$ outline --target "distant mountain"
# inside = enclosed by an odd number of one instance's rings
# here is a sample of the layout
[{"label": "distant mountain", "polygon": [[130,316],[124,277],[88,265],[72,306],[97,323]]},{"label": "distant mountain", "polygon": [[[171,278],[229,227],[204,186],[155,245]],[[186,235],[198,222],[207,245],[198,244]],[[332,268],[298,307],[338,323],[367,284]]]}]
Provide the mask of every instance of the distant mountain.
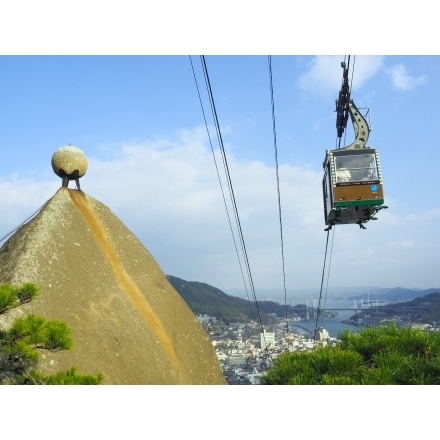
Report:
[{"label": "distant mountain", "polygon": [[[370,301],[383,300],[391,302],[394,301],[407,301],[434,292],[440,291],[440,287],[425,289],[396,287],[390,288],[383,288],[376,286],[372,286],[354,287],[347,286],[343,287],[330,287],[326,289],[327,297],[337,300],[367,300],[369,296]],[[297,302],[319,298],[319,288],[300,289],[290,289],[289,296]],[[282,288],[268,289],[259,289],[258,290],[258,300],[271,300],[279,303],[283,303],[284,293]],[[228,293],[237,297],[246,298],[246,291],[242,289],[228,289]]]},{"label": "distant mountain", "polygon": [[168,280],[174,288],[182,297],[191,309],[197,315],[201,315],[205,314],[222,320],[227,323],[236,322],[249,322],[252,320],[258,320],[261,316],[261,321],[265,324],[273,321],[275,316],[281,318],[286,316],[291,317],[305,314],[305,308],[286,306],[274,301],[258,301],[258,308],[252,299],[249,300],[232,296],[225,293],[219,289],[204,283],[192,281],[187,281],[167,274]]},{"label": "distant mountain", "polygon": [[440,288],[437,291],[414,299],[410,301],[404,302],[392,303],[387,305],[367,308],[357,313],[357,319],[362,318],[366,315],[380,317],[384,319],[390,319],[395,316],[399,316],[404,321],[428,323],[440,323]]},{"label": "distant mountain", "polygon": [[374,301],[378,300],[390,302],[394,302],[407,301],[427,295],[436,292],[440,292],[440,288],[420,289],[413,289],[398,287],[393,288],[373,288],[365,291],[361,294],[351,296],[346,299],[366,299],[366,296],[369,296],[370,301],[374,302]]}]

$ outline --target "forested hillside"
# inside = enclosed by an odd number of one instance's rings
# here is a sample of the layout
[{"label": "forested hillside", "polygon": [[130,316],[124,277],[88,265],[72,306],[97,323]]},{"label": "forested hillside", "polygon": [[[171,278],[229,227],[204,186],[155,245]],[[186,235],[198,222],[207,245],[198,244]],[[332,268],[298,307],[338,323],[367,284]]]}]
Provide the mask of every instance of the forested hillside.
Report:
[{"label": "forested hillside", "polygon": [[265,324],[273,321],[275,316],[281,319],[287,315],[289,317],[305,314],[305,308],[286,306],[273,301],[258,301],[258,310],[254,300],[249,300],[228,295],[219,289],[204,283],[184,280],[173,276],[167,275],[168,280],[196,315],[203,314],[215,317],[222,320],[227,323],[234,322],[248,322],[252,320],[258,320],[258,313],[261,317],[261,321]]}]

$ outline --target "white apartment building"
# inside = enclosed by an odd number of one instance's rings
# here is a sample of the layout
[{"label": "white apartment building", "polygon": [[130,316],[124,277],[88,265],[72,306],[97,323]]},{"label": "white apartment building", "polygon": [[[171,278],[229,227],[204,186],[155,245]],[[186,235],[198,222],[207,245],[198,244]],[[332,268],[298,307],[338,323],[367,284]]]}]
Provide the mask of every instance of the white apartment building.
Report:
[{"label": "white apartment building", "polygon": [[319,327],[315,329],[315,341],[324,341],[329,339],[330,338],[328,332],[324,328],[320,327]]},{"label": "white apartment building", "polygon": [[270,333],[263,329],[263,333],[260,333],[260,347],[263,349],[267,348],[272,347],[276,344],[275,337],[275,333]]}]

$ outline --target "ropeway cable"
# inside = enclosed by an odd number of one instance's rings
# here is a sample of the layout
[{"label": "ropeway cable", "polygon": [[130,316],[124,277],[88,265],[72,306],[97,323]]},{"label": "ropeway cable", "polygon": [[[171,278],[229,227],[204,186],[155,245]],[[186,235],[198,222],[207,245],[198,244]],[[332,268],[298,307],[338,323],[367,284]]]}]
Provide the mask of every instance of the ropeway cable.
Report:
[{"label": "ropeway cable", "polygon": [[280,232],[281,250],[282,266],[283,278],[285,309],[286,331],[287,334],[289,329],[288,326],[287,299],[286,279],[285,266],[284,251],[283,230],[282,223],[281,200],[280,194],[279,171],[278,161],[277,140],[276,132],[275,115],[274,95],[273,88],[272,73],[271,56],[268,56],[269,72],[271,103],[272,115],[273,131],[275,158],[276,169],[277,189],[278,198],[279,220]]},{"label": "ropeway cable", "polygon": [[[255,305],[262,334],[265,334],[262,321],[258,303],[256,296],[253,280],[248,257],[240,221],[231,178],[228,165],[219,123],[217,113],[214,102],[212,90],[207,69],[206,62],[204,56],[201,56],[201,59],[207,88],[216,129],[223,160],[224,167],[228,183],[231,200],[234,210],[235,218],[243,253],[243,257],[246,264],[250,287],[254,298]],[[266,348],[267,350],[267,344],[265,344]]]},{"label": "ropeway cable", "polygon": [[19,225],[15,228],[2,237],[0,239],[0,243],[2,242],[11,235],[28,222],[40,212],[48,202],[47,200],[43,205],[39,208],[27,218]]},{"label": "ropeway cable", "polygon": [[323,287],[325,272],[327,253],[328,249],[329,235],[330,231],[328,230],[327,229],[327,234],[325,252],[323,267],[322,273],[321,284],[319,299],[318,306],[318,310],[316,318],[315,331],[314,339],[316,340],[318,324],[320,318],[321,312],[321,307],[322,295]]},{"label": "ropeway cable", "polygon": [[[196,87],[202,112],[209,141],[217,174],[222,195],[230,228],[235,248],[242,277],[248,301],[250,307],[250,301],[248,287],[244,275],[242,266],[241,261],[238,250],[235,236],[232,225],[229,211],[226,200],[222,183],[217,162],[215,155],[209,130],[204,109],[196,76],[191,56],[189,56]],[[250,312],[253,319],[254,319],[254,313],[251,306],[250,308]]]}]

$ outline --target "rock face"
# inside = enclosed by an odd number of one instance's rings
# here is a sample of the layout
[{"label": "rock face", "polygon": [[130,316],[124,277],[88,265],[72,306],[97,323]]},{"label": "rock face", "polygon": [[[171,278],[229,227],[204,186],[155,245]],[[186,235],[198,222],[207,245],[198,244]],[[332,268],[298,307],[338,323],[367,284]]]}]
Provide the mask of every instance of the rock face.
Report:
[{"label": "rock face", "polygon": [[160,267],[146,248],[105,205],[83,192],[61,187],[46,204],[35,218],[19,229],[0,249],[0,283],[19,285],[25,282],[34,282],[42,289],[36,299],[0,316],[0,326],[6,327],[17,317],[32,313],[66,322],[71,327],[74,346],[71,350],[52,352],[40,352],[39,370],[50,374],[76,366],[79,373],[104,374],[104,384],[226,384],[216,355],[208,336],[194,314],[168,281]]}]

